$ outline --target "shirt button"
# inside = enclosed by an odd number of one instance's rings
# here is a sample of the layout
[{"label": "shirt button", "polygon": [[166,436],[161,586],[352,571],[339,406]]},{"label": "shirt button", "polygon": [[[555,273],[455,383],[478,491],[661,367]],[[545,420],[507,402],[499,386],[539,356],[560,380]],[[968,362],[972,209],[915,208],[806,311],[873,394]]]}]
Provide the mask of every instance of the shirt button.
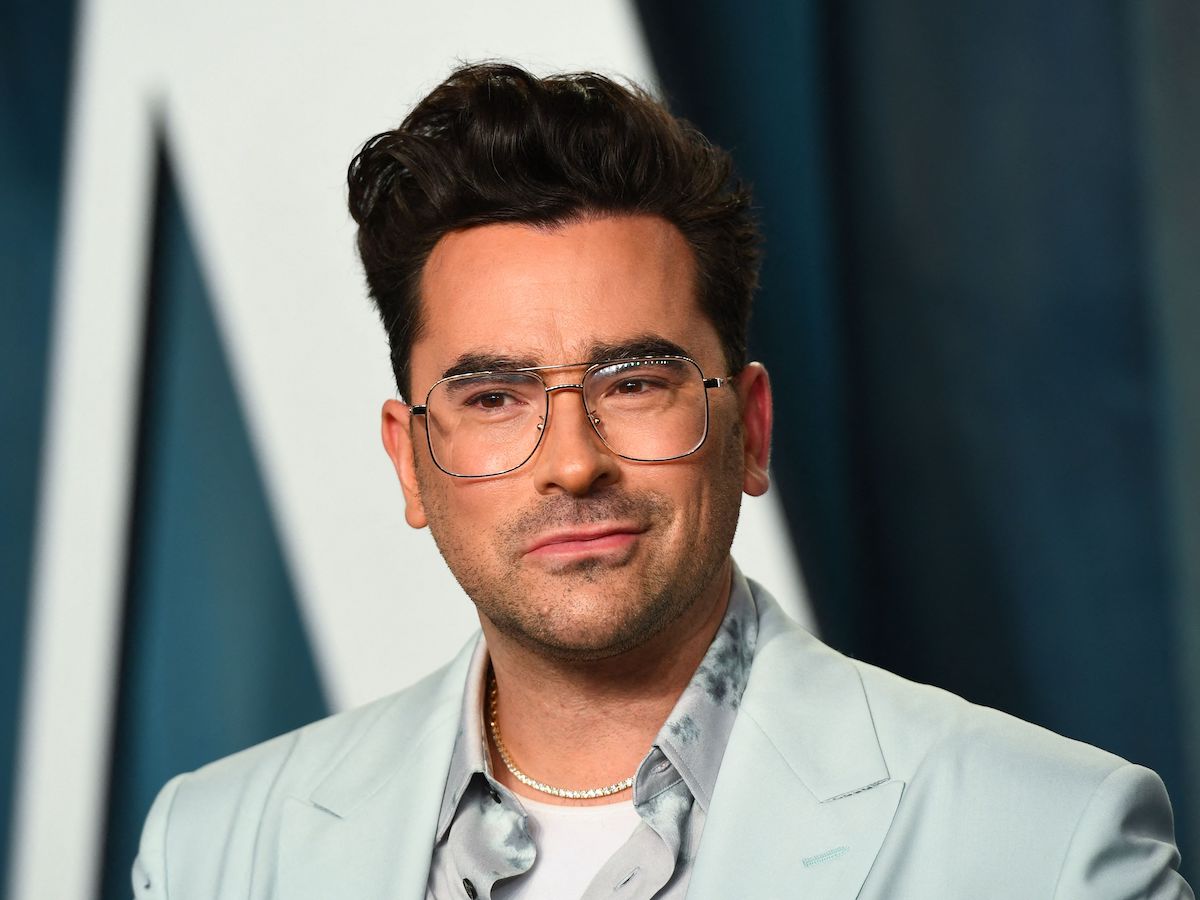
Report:
[{"label": "shirt button", "polygon": [[469,879],[463,878],[463,886],[467,896],[473,900],[477,897],[477,891],[472,883]]},{"label": "shirt button", "polygon": [[494,788],[490,788],[489,793],[493,801],[498,804],[502,802],[500,794]]}]

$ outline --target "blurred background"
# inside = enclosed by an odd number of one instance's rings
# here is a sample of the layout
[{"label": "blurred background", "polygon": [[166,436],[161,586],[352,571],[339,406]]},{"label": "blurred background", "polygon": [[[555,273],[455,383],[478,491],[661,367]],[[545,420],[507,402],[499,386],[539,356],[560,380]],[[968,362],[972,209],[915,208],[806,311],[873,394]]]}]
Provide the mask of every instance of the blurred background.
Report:
[{"label": "blurred background", "polygon": [[502,56],[542,71],[590,68],[652,84],[734,158],[755,189],[768,244],[752,347],[772,372],[777,401],[773,499],[747,509],[737,558],[835,648],[1156,768],[1172,793],[1186,876],[1200,874],[1200,4],[1187,0],[982,3],[942,0],[735,3],[730,0],[502,4],[217,0],[204,4],[142,0],[3,0],[0,4],[0,819],[0,864],[7,898],[125,898],[140,823],[157,788],[173,774],[408,683],[446,658],[471,630],[472,612],[424,534],[404,529],[398,490],[376,440],[379,403],[391,391],[385,342],[364,294],[344,205],[344,167],[366,136],[390,127],[458,61]]}]

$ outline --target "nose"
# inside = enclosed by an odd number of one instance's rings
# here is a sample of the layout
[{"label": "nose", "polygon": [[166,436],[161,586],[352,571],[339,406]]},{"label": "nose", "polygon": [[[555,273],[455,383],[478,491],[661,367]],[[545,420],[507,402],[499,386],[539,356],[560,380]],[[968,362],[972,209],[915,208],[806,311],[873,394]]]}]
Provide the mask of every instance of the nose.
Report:
[{"label": "nose", "polygon": [[618,459],[602,442],[589,421],[578,385],[559,385],[550,387],[547,407],[548,413],[540,445],[531,463],[536,489],[543,494],[562,492],[577,496],[585,496],[618,480],[620,471]]}]

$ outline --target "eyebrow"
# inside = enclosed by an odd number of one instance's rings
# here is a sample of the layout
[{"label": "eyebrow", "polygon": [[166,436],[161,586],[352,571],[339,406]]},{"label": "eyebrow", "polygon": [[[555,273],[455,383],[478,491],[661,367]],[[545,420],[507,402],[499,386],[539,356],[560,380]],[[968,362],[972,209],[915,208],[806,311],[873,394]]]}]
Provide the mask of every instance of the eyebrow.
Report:
[{"label": "eyebrow", "polygon": [[661,336],[649,333],[645,333],[624,341],[613,343],[594,343],[589,347],[587,362],[592,363],[604,363],[619,359],[668,356],[690,356],[688,352],[677,344]]},{"label": "eyebrow", "polygon": [[[645,333],[615,342],[596,342],[588,346],[585,359],[576,361],[585,364],[607,363],[616,360],[630,358],[669,356],[689,356],[688,352],[675,342],[654,333]],[[523,356],[490,353],[483,351],[468,351],[457,358],[442,374],[442,378],[480,372],[500,372],[534,368],[559,363],[545,363],[532,356]]]},{"label": "eyebrow", "polygon": [[537,367],[539,363],[534,357],[494,354],[478,351],[463,353],[442,374],[442,378],[465,374],[483,372],[498,372]]}]

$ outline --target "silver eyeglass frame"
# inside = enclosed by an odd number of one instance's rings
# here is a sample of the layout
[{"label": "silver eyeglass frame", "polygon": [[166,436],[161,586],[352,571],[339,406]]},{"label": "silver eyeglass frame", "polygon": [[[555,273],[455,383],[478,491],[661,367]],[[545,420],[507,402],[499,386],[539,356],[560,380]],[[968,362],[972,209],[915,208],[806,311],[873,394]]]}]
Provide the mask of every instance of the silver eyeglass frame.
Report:
[{"label": "silver eyeglass frame", "polygon": [[[444,377],[435,382],[426,393],[425,403],[408,405],[412,416],[427,416],[429,400],[435,390],[444,383],[489,375],[532,374],[541,382],[545,393],[545,412],[537,426],[539,433],[536,441],[527,456],[514,466],[499,472],[477,475],[467,475],[448,471],[437,459],[428,425],[424,428],[430,457],[439,470],[452,477],[472,479],[498,477],[520,469],[536,454],[549,424],[551,407],[550,393],[562,390],[575,390],[580,392],[580,397],[589,425],[606,449],[619,458],[634,462],[649,463],[669,462],[685,458],[697,452],[708,438],[711,417],[708,391],[731,384],[733,376],[706,377],[698,362],[686,356],[662,355],[623,358],[593,363],[578,363],[473,372]],[[583,390],[585,381],[591,373],[600,369],[624,363],[648,362],[653,360],[668,360],[685,362],[693,366],[700,376],[704,391],[705,412],[703,433],[693,447],[684,453],[661,459],[646,459],[625,455],[615,450],[600,432],[598,426],[599,420],[588,406]],[[586,367],[578,383],[547,385],[541,373]]]}]

